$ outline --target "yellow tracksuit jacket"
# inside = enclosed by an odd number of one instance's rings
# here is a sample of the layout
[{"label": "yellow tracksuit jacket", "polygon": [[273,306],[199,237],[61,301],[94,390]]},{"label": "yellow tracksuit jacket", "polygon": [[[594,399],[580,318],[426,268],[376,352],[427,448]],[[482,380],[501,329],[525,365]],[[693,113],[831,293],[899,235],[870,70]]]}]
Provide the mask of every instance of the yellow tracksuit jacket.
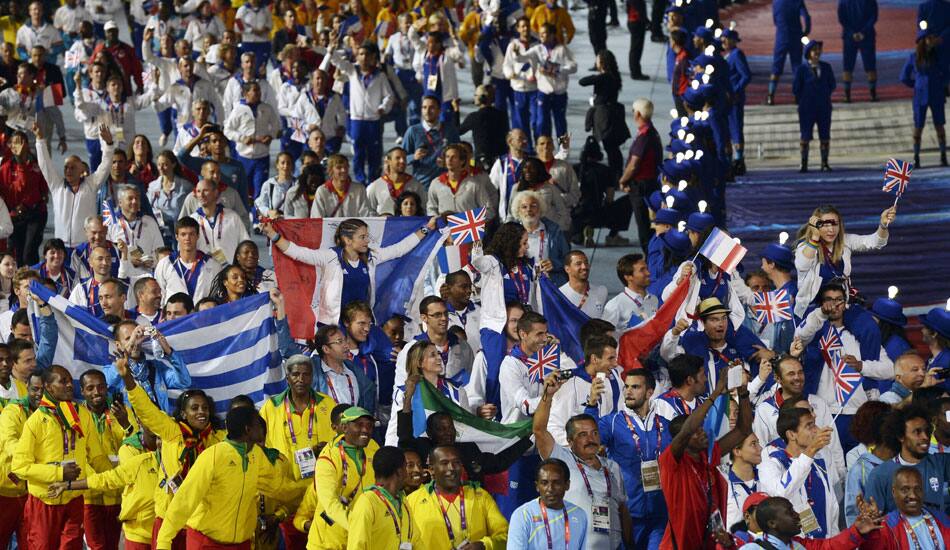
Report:
[{"label": "yellow tracksuit jacket", "polygon": [[346,550],[397,549],[401,543],[413,541],[413,537],[419,538],[413,531],[411,517],[403,495],[400,499],[401,504],[397,508],[390,501],[387,505],[386,495],[381,490],[378,495],[371,487],[363,493],[353,506],[349,520],[349,530]]},{"label": "yellow tracksuit jacket", "polygon": [[[371,443],[364,451],[366,459],[365,466],[359,465],[344,451],[342,459],[340,453],[343,436],[341,435],[323,449],[318,457],[314,481],[312,522],[309,532],[307,550],[342,550],[346,548],[349,525],[349,513],[361,492],[376,481],[372,466],[372,459],[378,447]],[[347,478],[343,485],[344,461],[345,459]],[[350,501],[345,506],[340,499],[342,495]],[[331,520],[332,525],[328,525],[324,515]],[[361,476],[358,470],[359,466],[363,468]]]},{"label": "yellow tracksuit jacket", "polygon": [[572,21],[570,13],[564,8],[559,6],[553,9],[549,8],[545,2],[536,7],[530,17],[530,25],[533,32],[539,33],[542,26],[546,23],[551,23],[556,27],[559,43],[567,45],[572,41],[576,30]]},{"label": "yellow tracksuit jacket", "polygon": [[[108,410],[101,419],[97,419],[95,413],[87,408],[88,412],[95,422],[96,429],[87,436],[98,438],[102,448],[113,465],[117,464],[119,459],[118,452],[126,435],[125,431]],[[85,504],[92,505],[116,505],[121,503],[122,486],[104,490],[89,490],[84,493]],[[129,421],[133,420],[133,415],[129,414]]]},{"label": "yellow tracksuit jacket", "polygon": [[11,478],[13,453],[22,432],[23,426],[31,412],[27,397],[8,402],[0,415],[0,496],[7,497],[19,497],[28,493],[25,481],[21,480],[14,482]]},{"label": "yellow tracksuit jacket", "polygon": [[[293,405],[289,400],[289,390],[266,400],[260,411],[261,417],[265,420],[267,427],[266,446],[277,450],[291,462],[295,480],[302,481],[301,493],[311,483],[309,477],[304,481],[295,459],[295,450],[316,447],[320,444],[332,441],[337,435],[330,423],[330,414],[336,403],[330,396],[314,391],[312,408],[309,407],[299,414],[293,410]],[[308,429],[312,419],[313,424],[312,435],[308,437]],[[291,426],[296,441],[291,438]],[[291,410],[288,417],[287,410],[288,404]]]},{"label": "yellow tracksuit jacket", "polygon": [[[179,423],[159,409],[140,386],[136,386],[132,391],[127,392],[130,404],[141,424],[157,435],[162,440],[161,455],[161,461],[159,471],[159,483],[176,477],[182,469],[179,459],[184,448],[183,437]],[[156,517],[164,518],[165,510],[172,496],[167,484],[163,487],[156,484],[154,496]],[[226,434],[223,430],[214,430],[205,445],[208,447],[223,440]]]},{"label": "yellow tracksuit jacket", "polygon": [[80,469],[80,477],[96,472],[102,472],[111,469],[112,465],[101,445],[99,438],[89,436],[96,431],[95,424],[88,410],[81,406],[77,407],[81,429],[84,435],[75,434],[74,444],[71,430],[62,428],[57,418],[51,413],[42,408],[34,412],[26,421],[19,441],[14,451],[12,462],[13,473],[28,482],[29,493],[49,505],[60,505],[68,503],[82,494],[77,491],[66,491],[53,500],[48,497],[48,484],[63,480],[63,460],[73,460]]},{"label": "yellow tracksuit jacket", "polygon": [[218,542],[226,544],[240,544],[253,538],[258,522],[258,493],[268,497],[278,498],[292,480],[281,475],[279,468],[271,464],[260,448],[254,444],[242,454],[231,441],[227,440],[209,447],[199,456],[182,485],[167,507],[157,539],[157,550],[169,550],[173,539],[180,530],[187,526]]},{"label": "yellow tracksuit jacket", "polygon": [[119,516],[126,539],[134,542],[147,544],[151,542],[152,527],[155,521],[154,500],[155,488],[159,481],[159,466],[156,453],[139,449],[129,444],[125,444],[118,450],[119,464],[112,470],[88,476],[87,481],[89,489],[97,491],[121,490],[121,510]]},{"label": "yellow tracksuit jacket", "polygon": [[434,483],[430,482],[409,495],[406,500],[412,519],[415,539],[412,547],[432,550],[453,548],[464,540],[482,542],[487,550],[505,550],[507,541],[508,522],[502,515],[492,497],[485,490],[470,484],[463,485],[466,512],[467,528],[464,532],[461,527],[460,501],[457,497],[452,503],[442,498],[442,504],[451,523],[455,537],[454,543],[449,537],[437,495],[434,489]]}]

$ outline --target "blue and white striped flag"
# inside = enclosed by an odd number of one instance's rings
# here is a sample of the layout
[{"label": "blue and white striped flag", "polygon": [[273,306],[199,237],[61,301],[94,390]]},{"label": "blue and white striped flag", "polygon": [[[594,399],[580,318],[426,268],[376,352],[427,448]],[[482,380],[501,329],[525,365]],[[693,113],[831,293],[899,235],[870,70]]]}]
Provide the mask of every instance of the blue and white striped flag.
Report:
[{"label": "blue and white striped flag", "polygon": [[[268,294],[259,294],[241,300],[156,325],[171,347],[181,355],[192,378],[192,388],[202,389],[215,399],[217,414],[225,413],[232,398],[243,393],[260,405],[268,396],[280,393],[285,387],[277,346],[276,330]],[[52,307],[58,326],[58,338],[53,363],[66,367],[76,379],[88,368],[99,368],[112,362],[113,342],[109,325],[87,311],[34,282],[30,290]],[[176,392],[170,392],[170,397],[175,397]]]}]

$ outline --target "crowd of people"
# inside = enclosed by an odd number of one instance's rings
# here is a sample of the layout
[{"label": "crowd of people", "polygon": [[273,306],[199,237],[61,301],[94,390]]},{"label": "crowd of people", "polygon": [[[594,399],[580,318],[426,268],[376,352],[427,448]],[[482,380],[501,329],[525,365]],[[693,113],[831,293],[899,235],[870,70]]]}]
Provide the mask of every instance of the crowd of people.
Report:
[{"label": "crowd of people", "polygon": [[[619,19],[614,0],[589,0],[586,10],[595,66],[576,83],[593,89],[578,163],[571,164],[568,88],[579,68],[572,50],[575,6],[529,0],[442,1],[297,0],[131,0],[2,2],[0,64],[0,236],[8,242],[0,262],[0,548],[125,549],[270,548],[303,549],[728,549],[946,549],[950,531],[950,310],[938,306],[920,317],[925,355],[907,339],[908,320],[895,296],[866,296],[853,285],[852,255],[886,247],[897,204],[882,211],[874,233],[853,234],[834,205],[818,205],[793,238],[785,232],[757,253],[762,264],[725,269],[698,251],[727,226],[726,184],[747,171],[743,150],[744,92],[752,77],[735,27],[721,27],[715,0],[626,1],[630,79],[650,79],[640,69],[646,31],[663,44],[674,108],[668,139],[653,125],[654,103],[642,97],[627,108],[618,101],[624,78],[605,40]],[[220,410],[157,326],[263,293],[269,295],[284,383],[262,402],[237,394]],[[814,125],[818,126],[822,170],[828,170],[833,69],[821,60],[822,42],[807,38],[811,20],[802,0],[774,0],[775,58],[767,98],[772,104],[788,56],[801,125],[801,170],[807,170]],[[452,247],[445,215],[483,209],[485,232],[456,271],[435,265],[404,314],[377,317],[377,267],[409,255],[435,231]],[[916,166],[926,111],[931,110],[946,166],[943,108],[948,75],[950,15],[941,0],[919,5],[917,47],[899,78],[914,89]],[[114,344],[107,361],[81,373],[53,359],[67,345],[49,294],[109,326]],[[848,102],[858,52],[875,101],[875,0],[839,0]],[[266,267],[262,254],[312,266],[318,278],[314,334],[293,338],[286,295],[295,282]],[[609,230],[603,245],[630,248],[616,263],[619,294],[591,282],[590,248],[600,227]],[[283,219],[334,218],[332,246],[311,248],[285,234]],[[415,231],[387,247],[373,239],[367,217],[415,219]],[[553,292],[585,321],[571,334],[542,314],[545,293]],[[53,159],[68,152],[64,117],[71,111],[82,130],[87,151]],[[152,115],[158,118],[158,136],[135,130]],[[471,110],[459,87],[470,79],[476,87]],[[131,43],[121,41],[118,21],[128,20]],[[384,127],[392,123],[396,141],[384,146]],[[624,235],[633,222],[640,251]],[[578,353],[556,344],[579,341]]]}]

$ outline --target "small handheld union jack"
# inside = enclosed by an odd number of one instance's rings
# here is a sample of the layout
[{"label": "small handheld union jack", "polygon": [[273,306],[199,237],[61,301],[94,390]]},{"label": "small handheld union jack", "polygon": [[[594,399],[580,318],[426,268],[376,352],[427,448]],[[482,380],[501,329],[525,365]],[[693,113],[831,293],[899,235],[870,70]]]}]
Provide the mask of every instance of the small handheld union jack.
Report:
[{"label": "small handheld union jack", "polygon": [[529,368],[528,373],[529,381],[537,383],[541,383],[545,376],[552,372],[560,369],[560,354],[561,352],[559,343],[554,343],[543,347],[536,353],[527,358],[526,362]]},{"label": "small handheld union jack", "polygon": [[913,168],[911,163],[892,158],[886,162],[884,178],[884,184],[881,191],[895,194],[899,199],[906,191]]},{"label": "small handheld union jack", "polygon": [[481,241],[485,233],[486,221],[486,207],[475,209],[461,213],[448,215],[446,219],[448,224],[449,234],[454,244],[458,244],[471,243]]},{"label": "small handheld union jack", "polygon": [[115,207],[110,200],[107,199],[102,201],[102,217],[103,225],[107,227],[118,223],[118,219]]},{"label": "small handheld union jack", "polygon": [[753,303],[750,308],[755,315],[758,322],[763,325],[783,320],[790,320],[793,318],[792,311],[792,303],[786,289],[781,289],[776,291],[764,292],[757,292],[753,294]]},{"label": "small handheld union jack", "polygon": [[835,387],[835,397],[838,404],[842,406],[850,399],[862,382],[862,374],[852,369],[844,360],[840,348],[831,351],[831,357],[832,361],[830,364],[834,375]]}]

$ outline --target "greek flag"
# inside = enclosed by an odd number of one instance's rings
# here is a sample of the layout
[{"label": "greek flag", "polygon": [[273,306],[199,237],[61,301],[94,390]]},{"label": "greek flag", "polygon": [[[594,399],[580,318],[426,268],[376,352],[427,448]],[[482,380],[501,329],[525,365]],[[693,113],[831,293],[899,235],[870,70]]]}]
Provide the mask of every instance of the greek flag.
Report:
[{"label": "greek flag", "polygon": [[[226,412],[232,398],[243,393],[260,405],[269,396],[279,394],[285,387],[277,346],[276,329],[268,294],[259,294],[155,326],[165,336],[171,348],[181,355],[192,378],[192,388],[202,389],[215,400],[217,413],[222,414]],[[58,338],[53,363],[66,367],[76,380],[88,368],[98,368],[111,363],[114,351],[111,328],[84,308],[72,303],[35,282],[31,286],[31,291],[52,307],[58,326]]]}]

